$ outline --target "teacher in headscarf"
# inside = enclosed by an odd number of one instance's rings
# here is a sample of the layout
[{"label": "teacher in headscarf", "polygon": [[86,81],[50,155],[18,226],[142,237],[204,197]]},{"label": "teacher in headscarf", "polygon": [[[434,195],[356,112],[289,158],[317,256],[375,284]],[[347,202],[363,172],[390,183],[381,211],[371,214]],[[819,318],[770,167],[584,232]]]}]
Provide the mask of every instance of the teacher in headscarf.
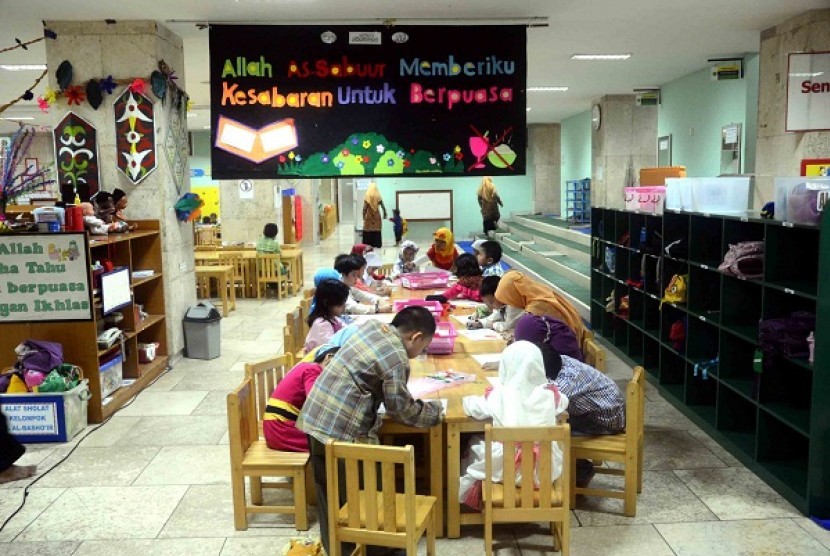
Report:
[{"label": "teacher in headscarf", "polygon": [[485,235],[492,230],[496,230],[500,219],[500,215],[499,206],[504,206],[498,194],[495,186],[489,176],[484,176],[477,193],[478,201],[481,211],[483,222],[483,227]]},{"label": "teacher in headscarf", "polygon": [[378,248],[382,248],[382,240],[381,229],[382,223],[387,217],[387,212],[376,183],[370,183],[364,197],[363,210],[363,243]]}]

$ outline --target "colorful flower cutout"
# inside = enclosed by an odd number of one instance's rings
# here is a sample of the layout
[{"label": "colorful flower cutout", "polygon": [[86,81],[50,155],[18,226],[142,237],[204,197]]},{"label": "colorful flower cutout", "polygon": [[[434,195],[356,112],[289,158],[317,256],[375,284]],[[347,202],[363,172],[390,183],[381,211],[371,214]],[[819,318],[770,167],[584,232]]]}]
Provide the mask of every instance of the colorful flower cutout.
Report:
[{"label": "colorful flower cutout", "polygon": [[378,144],[376,147],[376,151],[380,154],[382,154],[385,150],[385,146],[382,144]]},{"label": "colorful flower cutout", "polygon": [[446,162],[450,161],[452,157],[450,153],[444,153],[443,156],[443,160]]},{"label": "colorful flower cutout", "polygon": [[112,75],[108,75],[105,79],[100,80],[100,86],[101,90],[106,92],[108,94],[112,94],[117,86],[117,85]]},{"label": "colorful flower cutout", "polygon": [[82,89],[78,86],[71,86],[64,90],[64,94],[67,99],[69,106],[74,104],[79,105],[86,99],[85,94]]},{"label": "colorful flower cutout", "polygon": [[362,145],[364,149],[369,149],[371,146],[371,141],[367,139],[363,141]]},{"label": "colorful flower cutout", "polygon": [[147,88],[147,84],[145,80],[141,78],[136,78],[129,84],[129,88],[133,93],[140,94],[144,94]]}]

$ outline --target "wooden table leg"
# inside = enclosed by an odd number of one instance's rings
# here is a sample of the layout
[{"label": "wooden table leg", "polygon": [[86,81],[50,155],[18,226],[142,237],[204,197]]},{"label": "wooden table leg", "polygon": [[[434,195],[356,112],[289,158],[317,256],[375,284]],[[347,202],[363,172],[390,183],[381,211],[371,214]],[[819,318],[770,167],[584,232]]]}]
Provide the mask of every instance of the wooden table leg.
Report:
[{"label": "wooden table leg", "polygon": [[222,302],[223,314],[224,317],[227,317],[229,313],[228,306],[228,273],[224,273],[220,276],[217,276],[217,287],[218,293]]},{"label": "wooden table leg", "polygon": [[429,437],[430,481],[430,485],[431,495],[436,497],[435,520],[436,518],[436,537],[444,537],[444,506],[443,483],[444,478],[443,461],[443,422],[437,425],[430,428]]},{"label": "wooden table leg", "polygon": [[459,427],[455,424],[447,423],[447,430],[447,538],[460,538],[460,503],[458,502],[460,471],[461,435]]},{"label": "wooden table leg", "polygon": [[236,294],[234,278],[233,271],[230,271],[230,279],[228,283],[230,284],[230,290],[231,310],[236,310]]}]

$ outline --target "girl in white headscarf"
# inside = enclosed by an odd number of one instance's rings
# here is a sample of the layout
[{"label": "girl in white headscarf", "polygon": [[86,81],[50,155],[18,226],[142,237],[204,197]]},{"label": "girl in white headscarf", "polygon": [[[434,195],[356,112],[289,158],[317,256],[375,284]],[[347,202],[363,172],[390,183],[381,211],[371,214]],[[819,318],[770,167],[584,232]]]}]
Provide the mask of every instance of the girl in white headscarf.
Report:
[{"label": "girl in white headscarf", "polygon": [[[506,348],[502,355],[499,370],[500,383],[484,396],[468,396],[463,399],[463,407],[466,414],[476,419],[492,418],[494,427],[548,426],[556,425],[558,415],[567,409],[568,399],[553,384],[548,384],[541,352],[535,345],[526,341],[517,341]],[[460,478],[459,501],[477,509],[481,508],[481,482],[485,477],[485,445],[483,437],[477,436],[472,439],[468,455],[462,462],[462,468],[466,467],[466,473]],[[503,482],[503,456],[501,443],[493,443],[493,482]],[[551,482],[560,476],[563,464],[561,448],[555,443],[551,454],[553,459]]]}]

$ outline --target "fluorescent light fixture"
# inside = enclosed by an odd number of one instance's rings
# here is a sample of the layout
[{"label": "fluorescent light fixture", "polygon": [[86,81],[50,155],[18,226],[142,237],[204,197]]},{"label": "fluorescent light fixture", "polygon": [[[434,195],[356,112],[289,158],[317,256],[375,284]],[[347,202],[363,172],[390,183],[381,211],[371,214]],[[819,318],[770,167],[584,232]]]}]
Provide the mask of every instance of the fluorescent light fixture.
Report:
[{"label": "fluorescent light fixture", "polygon": [[820,71],[819,72],[795,73],[789,73],[788,75],[791,77],[816,77],[824,74],[824,72]]},{"label": "fluorescent light fixture", "polygon": [[43,71],[48,67],[44,64],[0,64],[0,69],[11,71]]},{"label": "fluorescent light fixture", "polygon": [[526,110],[528,112],[532,110],[532,108],[531,107],[527,107]]},{"label": "fluorescent light fixture", "polygon": [[202,129],[209,130],[207,129],[211,129],[211,126],[209,125],[206,125],[202,126]]},{"label": "fluorescent light fixture", "polygon": [[539,92],[564,92],[569,90],[569,87],[565,86],[539,86],[535,87],[528,87],[526,91]]},{"label": "fluorescent light fixture", "polygon": [[198,115],[197,113],[193,112],[188,112],[187,115],[187,117],[191,118],[193,117],[197,117]]},{"label": "fluorescent light fixture", "polygon": [[1,118],[8,121],[25,121],[34,120],[34,117],[19,117],[9,116],[11,117],[7,117]]},{"label": "fluorescent light fixture", "polygon": [[575,54],[571,56],[572,61],[573,60],[606,61],[617,60],[628,60],[631,56],[630,52],[625,54]]}]

